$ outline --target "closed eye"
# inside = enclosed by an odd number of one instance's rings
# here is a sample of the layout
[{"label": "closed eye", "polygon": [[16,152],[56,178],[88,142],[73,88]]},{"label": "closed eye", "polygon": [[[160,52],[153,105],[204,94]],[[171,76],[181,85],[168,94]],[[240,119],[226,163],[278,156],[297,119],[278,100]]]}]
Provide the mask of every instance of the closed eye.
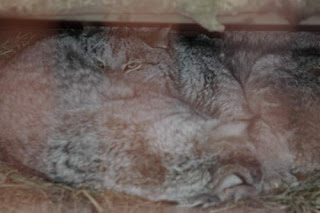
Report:
[{"label": "closed eye", "polygon": [[93,58],[93,62],[95,65],[96,66],[101,69],[104,69],[105,67],[105,66],[104,62],[96,58]]},{"label": "closed eye", "polygon": [[131,62],[127,64],[126,64],[123,69],[126,73],[137,70],[137,69],[141,68],[141,63],[137,62]]}]

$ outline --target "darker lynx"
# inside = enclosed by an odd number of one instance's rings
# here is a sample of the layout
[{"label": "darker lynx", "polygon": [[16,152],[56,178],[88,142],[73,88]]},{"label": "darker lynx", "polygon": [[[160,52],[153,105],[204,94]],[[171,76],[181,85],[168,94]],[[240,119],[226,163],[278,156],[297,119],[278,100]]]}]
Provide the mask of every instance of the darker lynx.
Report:
[{"label": "darker lynx", "polygon": [[[229,45],[225,52],[228,59],[226,66],[241,83],[250,111],[257,116],[259,116],[259,120],[265,124],[271,133],[265,133],[255,139],[262,145],[258,146],[264,154],[263,159],[270,169],[274,169],[276,165],[286,162],[287,165],[283,164],[292,174],[305,173],[319,169],[320,127],[320,74],[319,70],[320,60],[320,34],[314,33],[257,32],[255,33],[246,33],[228,34],[225,42]],[[262,135],[275,135],[279,140],[273,140]],[[278,141],[277,144],[271,145],[273,141]],[[284,156],[287,156],[285,161]]]}]

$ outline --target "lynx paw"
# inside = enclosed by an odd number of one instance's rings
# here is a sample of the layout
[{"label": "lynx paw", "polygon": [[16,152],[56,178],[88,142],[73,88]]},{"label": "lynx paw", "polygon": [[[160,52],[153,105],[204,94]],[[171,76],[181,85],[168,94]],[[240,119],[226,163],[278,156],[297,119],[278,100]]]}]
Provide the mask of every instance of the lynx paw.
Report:
[{"label": "lynx paw", "polygon": [[179,201],[179,204],[183,206],[192,207],[200,206],[205,207],[214,206],[230,201],[237,201],[243,198],[249,197],[257,194],[258,190],[254,186],[249,184],[240,176],[236,174],[231,174],[224,177],[216,187],[214,191],[209,193],[205,193],[190,197]]}]

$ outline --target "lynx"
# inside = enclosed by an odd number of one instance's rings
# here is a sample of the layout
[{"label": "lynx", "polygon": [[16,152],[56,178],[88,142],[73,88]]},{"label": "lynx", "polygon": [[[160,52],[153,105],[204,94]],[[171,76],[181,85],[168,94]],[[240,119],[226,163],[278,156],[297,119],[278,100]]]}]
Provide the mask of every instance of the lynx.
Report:
[{"label": "lynx", "polygon": [[186,206],[211,205],[265,192],[278,187],[297,183],[295,175],[300,172],[306,173],[318,169],[318,131],[319,74],[317,68],[317,35],[311,34],[277,33],[227,33],[221,37],[212,38],[204,35],[185,36],[165,29],[139,29],[108,27],[104,28],[89,28],[75,35],[64,33],[42,40],[14,57],[3,66],[0,73],[0,158],[29,171],[42,175],[52,181],[74,185],[89,182],[93,187],[110,189],[140,196],[156,201],[163,200],[173,201]]}]

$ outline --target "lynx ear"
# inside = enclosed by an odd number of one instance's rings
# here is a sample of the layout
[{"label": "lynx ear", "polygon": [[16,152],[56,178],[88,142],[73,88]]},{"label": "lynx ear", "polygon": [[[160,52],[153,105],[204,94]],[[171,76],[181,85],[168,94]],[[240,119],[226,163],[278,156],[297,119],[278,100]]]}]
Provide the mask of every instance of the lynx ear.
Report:
[{"label": "lynx ear", "polygon": [[155,31],[151,32],[146,40],[147,44],[152,47],[157,48],[164,48],[164,49],[168,48],[169,44],[169,36],[168,36],[170,31],[170,27],[164,27],[166,28],[161,28]]}]

